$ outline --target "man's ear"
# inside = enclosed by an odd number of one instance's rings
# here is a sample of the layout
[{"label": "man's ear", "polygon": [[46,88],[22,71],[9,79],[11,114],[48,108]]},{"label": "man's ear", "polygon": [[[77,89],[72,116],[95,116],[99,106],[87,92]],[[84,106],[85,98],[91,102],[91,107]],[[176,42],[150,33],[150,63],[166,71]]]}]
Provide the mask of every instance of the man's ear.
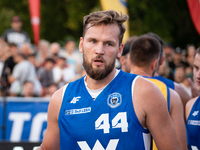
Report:
[{"label": "man's ear", "polygon": [[80,37],[79,46],[79,50],[82,54],[83,52],[83,37]]},{"label": "man's ear", "polygon": [[119,47],[119,51],[117,55],[117,58],[120,58],[122,54],[124,45],[122,42]]},{"label": "man's ear", "polygon": [[165,57],[163,55],[162,57],[159,65],[163,65],[162,64],[165,59]]},{"label": "man's ear", "polygon": [[124,63],[124,61],[125,59],[122,55],[119,59],[120,64],[123,65]]},{"label": "man's ear", "polygon": [[158,59],[155,59],[152,64],[151,67],[152,70],[155,70],[157,65]]}]

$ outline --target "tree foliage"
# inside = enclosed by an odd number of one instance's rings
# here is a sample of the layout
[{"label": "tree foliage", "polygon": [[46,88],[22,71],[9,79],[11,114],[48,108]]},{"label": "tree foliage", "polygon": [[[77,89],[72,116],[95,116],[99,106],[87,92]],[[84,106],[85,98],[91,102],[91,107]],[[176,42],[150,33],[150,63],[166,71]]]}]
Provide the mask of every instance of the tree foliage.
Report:
[{"label": "tree foliage", "polygon": [[186,0],[185,1],[179,0],[174,1],[162,0],[164,1],[154,0],[149,1],[147,0],[129,0],[128,3],[128,8],[130,19],[130,35],[140,35],[149,32],[153,32],[157,34],[162,38],[163,38],[165,42],[173,44],[175,47],[178,46],[185,48],[187,44],[195,44],[196,46],[200,46],[200,37],[197,33],[191,20]]},{"label": "tree foliage", "polygon": [[[174,1],[162,0],[164,1],[156,0],[127,0],[128,4],[129,19],[130,29],[130,35],[140,35],[149,32],[153,32],[157,34],[164,39],[164,41],[174,44],[174,46],[179,46],[185,48],[187,44],[195,44],[196,47],[200,45],[200,37],[197,33],[191,20],[186,0],[185,1],[179,0]],[[82,27],[83,17],[93,11],[101,10],[101,8],[99,0],[89,0],[85,1],[77,0],[61,0],[57,1],[53,0],[44,1],[46,0],[41,0],[41,22],[40,35],[41,39],[45,39],[51,42],[55,42],[56,41],[62,43],[67,38],[72,38],[78,41],[80,36],[82,35]],[[10,21],[13,15],[19,15],[23,22],[23,28],[30,36],[33,42],[33,35],[31,26],[30,21],[30,17],[28,4],[28,0],[23,0],[19,1],[13,0],[0,0],[0,35],[8,28],[10,28]]]}]

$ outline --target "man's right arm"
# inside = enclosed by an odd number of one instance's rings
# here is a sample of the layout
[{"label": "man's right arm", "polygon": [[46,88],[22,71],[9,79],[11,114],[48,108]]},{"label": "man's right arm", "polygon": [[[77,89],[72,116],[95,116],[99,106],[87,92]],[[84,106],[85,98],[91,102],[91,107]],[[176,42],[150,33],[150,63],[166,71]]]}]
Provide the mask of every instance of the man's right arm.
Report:
[{"label": "man's right arm", "polygon": [[154,139],[158,149],[163,150],[167,150],[171,149],[176,150],[180,150],[181,148],[176,133],[175,128],[168,112],[167,105],[163,95],[156,85],[155,85],[149,81],[143,79],[143,80],[138,78],[135,85],[134,91],[135,95],[133,98],[133,102],[135,111],[138,118],[141,124],[149,130]]},{"label": "man's right arm", "polygon": [[58,118],[62,101],[62,89],[56,91],[53,95],[50,101],[48,109],[47,127],[41,146],[36,150],[59,150],[60,148],[60,134],[58,123]]}]

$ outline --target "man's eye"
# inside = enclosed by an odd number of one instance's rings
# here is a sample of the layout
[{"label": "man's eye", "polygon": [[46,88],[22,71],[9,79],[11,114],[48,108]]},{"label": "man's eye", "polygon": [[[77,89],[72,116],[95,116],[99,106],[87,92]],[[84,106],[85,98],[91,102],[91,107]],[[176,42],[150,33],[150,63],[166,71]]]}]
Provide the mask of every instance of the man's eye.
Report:
[{"label": "man's eye", "polygon": [[112,46],[112,44],[108,43],[107,42],[106,46]]},{"label": "man's eye", "polygon": [[95,40],[91,40],[91,43],[96,43],[96,41]]},{"label": "man's eye", "polygon": [[200,69],[196,66],[194,66],[194,69],[197,71]]}]

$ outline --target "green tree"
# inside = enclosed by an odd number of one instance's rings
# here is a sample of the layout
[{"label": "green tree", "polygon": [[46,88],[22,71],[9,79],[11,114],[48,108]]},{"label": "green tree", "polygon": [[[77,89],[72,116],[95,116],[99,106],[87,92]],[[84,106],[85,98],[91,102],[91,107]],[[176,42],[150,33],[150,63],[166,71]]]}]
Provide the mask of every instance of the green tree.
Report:
[{"label": "green tree", "polygon": [[[129,19],[130,29],[130,35],[140,35],[151,31],[159,35],[166,42],[174,44],[174,46],[180,46],[181,48],[185,48],[187,44],[195,44],[196,47],[200,46],[200,37],[195,29],[193,24],[191,20],[186,0],[185,1],[179,0],[174,1],[162,0],[164,1],[156,0],[127,0],[128,4]],[[101,10],[100,1],[98,0],[89,0],[85,1],[77,0],[61,0],[57,1],[53,0],[49,0],[47,1],[41,0],[41,22],[40,35],[41,39],[45,39],[51,42],[57,41],[62,44],[66,38],[71,38],[77,41],[82,34],[83,17],[93,11]],[[30,21],[30,17],[28,5],[28,0],[23,0],[19,1],[13,0],[0,0],[0,35],[8,28],[10,28],[10,21],[13,15],[19,15],[23,22],[23,29],[29,34],[31,38],[33,44],[33,35],[31,26]]]},{"label": "green tree", "polygon": [[128,7],[130,18],[130,35],[140,35],[149,32],[153,32],[157,34],[162,38],[163,38],[165,42],[172,43],[175,47],[178,46],[185,48],[187,44],[195,44],[196,46],[200,46],[200,37],[197,33],[191,20],[187,4],[187,3],[188,2],[180,0],[172,1],[163,0],[165,1],[153,0],[150,1],[146,0],[129,0],[128,3]]}]

